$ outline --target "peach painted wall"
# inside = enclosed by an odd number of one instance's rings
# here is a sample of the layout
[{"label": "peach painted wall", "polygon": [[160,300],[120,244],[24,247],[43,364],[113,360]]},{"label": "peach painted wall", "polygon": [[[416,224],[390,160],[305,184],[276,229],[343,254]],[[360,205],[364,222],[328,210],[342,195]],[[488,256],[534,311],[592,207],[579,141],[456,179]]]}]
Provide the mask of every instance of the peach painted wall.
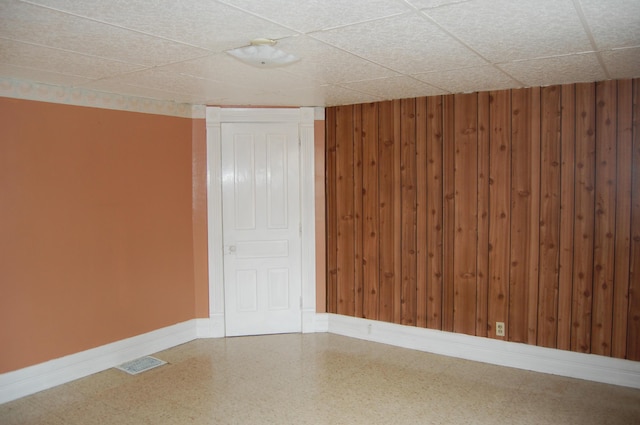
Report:
[{"label": "peach painted wall", "polygon": [[193,220],[193,242],[195,298],[195,314],[197,318],[209,318],[208,258],[208,236],[207,213],[207,172],[206,149],[206,119],[193,119],[192,124],[192,198]]},{"label": "peach painted wall", "polygon": [[[17,369],[126,338],[197,317],[208,317],[206,290],[206,215],[203,210],[206,178],[203,150],[205,145],[204,122],[182,118],[0,98],[0,347],[0,373]],[[205,241],[192,236],[203,229]]]}]

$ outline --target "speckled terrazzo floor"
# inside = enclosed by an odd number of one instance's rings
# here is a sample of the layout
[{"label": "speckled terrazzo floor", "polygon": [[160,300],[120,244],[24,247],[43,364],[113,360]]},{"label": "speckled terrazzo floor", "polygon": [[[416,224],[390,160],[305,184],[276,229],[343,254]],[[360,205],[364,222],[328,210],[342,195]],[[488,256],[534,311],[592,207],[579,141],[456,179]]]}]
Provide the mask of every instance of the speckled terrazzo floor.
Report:
[{"label": "speckled terrazzo floor", "polygon": [[45,391],[0,406],[0,424],[74,425],[111,424],[410,424],[598,424],[640,424],[640,390],[554,376],[456,359],[328,334],[293,334],[267,336],[197,340],[153,355],[169,363],[135,376],[112,369]]}]

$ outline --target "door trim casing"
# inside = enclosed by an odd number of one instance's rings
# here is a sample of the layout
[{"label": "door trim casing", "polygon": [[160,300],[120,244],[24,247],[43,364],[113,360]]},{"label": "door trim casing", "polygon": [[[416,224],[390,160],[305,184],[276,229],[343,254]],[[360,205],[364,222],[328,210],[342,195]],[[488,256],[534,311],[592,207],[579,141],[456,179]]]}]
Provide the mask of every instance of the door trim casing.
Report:
[{"label": "door trim casing", "polygon": [[315,317],[316,296],[315,267],[315,228],[314,159],[314,108],[309,107],[295,108],[232,108],[206,107],[207,180],[208,251],[209,283],[209,301],[210,333],[211,337],[225,337],[225,327],[223,245],[221,152],[221,123],[297,123],[299,128],[300,148],[301,256],[301,271],[302,333],[316,332]]}]

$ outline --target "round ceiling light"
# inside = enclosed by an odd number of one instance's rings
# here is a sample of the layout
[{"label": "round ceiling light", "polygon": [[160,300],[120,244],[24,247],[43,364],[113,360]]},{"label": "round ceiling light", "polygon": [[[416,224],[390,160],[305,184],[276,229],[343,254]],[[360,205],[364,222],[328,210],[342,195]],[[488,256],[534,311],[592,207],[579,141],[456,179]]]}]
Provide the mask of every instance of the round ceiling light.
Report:
[{"label": "round ceiling light", "polygon": [[265,38],[258,38],[251,40],[250,45],[226,51],[227,53],[239,60],[252,66],[269,68],[285,66],[300,60],[297,56],[283,51],[274,47],[277,43],[276,40]]}]

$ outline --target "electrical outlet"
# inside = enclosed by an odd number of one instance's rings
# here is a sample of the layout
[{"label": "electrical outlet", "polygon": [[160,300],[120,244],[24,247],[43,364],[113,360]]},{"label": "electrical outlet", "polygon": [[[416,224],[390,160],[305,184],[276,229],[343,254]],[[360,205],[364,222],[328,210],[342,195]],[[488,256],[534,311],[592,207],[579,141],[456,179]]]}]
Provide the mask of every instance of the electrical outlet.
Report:
[{"label": "electrical outlet", "polygon": [[495,330],[496,336],[505,336],[505,326],[504,322],[496,322],[496,325]]}]

